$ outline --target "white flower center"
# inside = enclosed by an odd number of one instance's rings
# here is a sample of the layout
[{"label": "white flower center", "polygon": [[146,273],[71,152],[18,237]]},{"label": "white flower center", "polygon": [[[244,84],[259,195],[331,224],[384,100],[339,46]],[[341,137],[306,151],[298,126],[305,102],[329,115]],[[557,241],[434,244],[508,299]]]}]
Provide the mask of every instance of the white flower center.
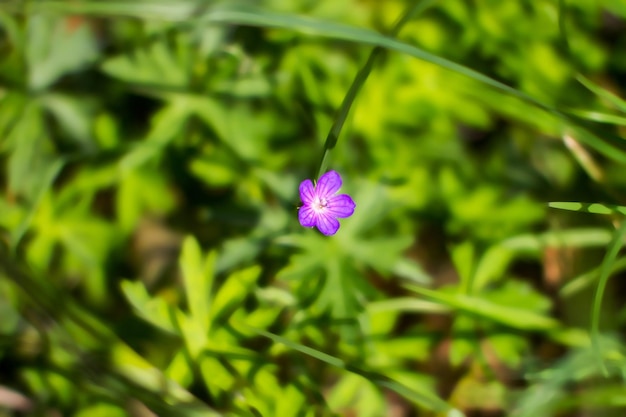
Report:
[{"label": "white flower center", "polygon": [[312,206],[315,211],[318,212],[323,212],[326,208],[328,205],[328,203],[327,199],[323,198],[316,197],[313,202]]}]

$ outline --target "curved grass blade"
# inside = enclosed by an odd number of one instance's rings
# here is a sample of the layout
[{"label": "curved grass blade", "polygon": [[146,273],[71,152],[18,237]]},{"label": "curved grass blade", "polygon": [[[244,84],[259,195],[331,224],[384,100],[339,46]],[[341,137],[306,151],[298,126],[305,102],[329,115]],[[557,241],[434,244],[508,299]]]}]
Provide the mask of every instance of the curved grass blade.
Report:
[{"label": "curved grass blade", "polygon": [[574,109],[572,110],[568,110],[567,113],[583,119],[589,120],[594,122],[624,126],[626,126],[626,117],[621,116],[602,112]]},{"label": "curved grass blade", "polygon": [[600,273],[598,285],[593,303],[592,312],[591,336],[592,344],[596,358],[601,362],[603,373],[607,373],[606,367],[602,359],[602,355],[600,343],[600,339],[599,326],[602,300],[607,283],[615,264],[617,256],[624,243],[624,239],[626,236],[626,221],[622,221],[621,225],[615,232],[611,241],[608,246],[607,252],[602,262],[600,269]]},{"label": "curved grass blade", "polygon": [[582,75],[577,75],[577,80],[587,88],[598,96],[604,99],[609,102],[622,112],[626,113],[626,101],[615,95],[611,93],[605,89],[594,83],[590,80]]},{"label": "curved grass blade", "polygon": [[246,329],[269,339],[276,343],[284,345],[295,351],[305,354],[330,365],[344,370],[358,374],[368,379],[372,382],[393,391],[407,399],[423,406],[424,407],[439,413],[449,412],[453,410],[450,405],[433,393],[427,392],[418,392],[384,375],[374,372],[364,370],[349,364],[338,358],[272,333],[259,329],[254,328],[241,324]]},{"label": "curved grass blade", "polygon": [[[606,132],[602,132],[596,135],[593,131],[581,127],[571,128],[567,131],[566,135],[571,137],[578,141],[590,146],[600,153],[609,158],[621,163],[626,163],[626,154],[623,150],[626,143],[624,139],[616,135]],[[583,125],[579,119],[571,119],[573,124]]]},{"label": "curved grass blade", "polygon": [[188,21],[285,29],[312,35],[348,41],[397,51],[434,64],[466,76],[477,81],[508,93],[548,111],[558,113],[557,110],[525,93],[462,65],[430,53],[424,50],[370,30],[302,16],[270,12],[254,7],[239,5],[222,5],[201,9],[191,8],[190,3],[118,2],[81,2],[44,1],[30,4],[29,12],[52,12],[72,14],[89,14],[113,16],[120,15],[144,19],[148,16],[169,21],[190,22]]},{"label": "curved grass blade", "polygon": [[578,211],[597,214],[619,214],[626,215],[626,206],[613,205],[609,204],[592,203],[570,202],[549,202],[548,206],[553,208],[572,211]]},{"label": "curved grass blade", "polygon": [[[626,142],[617,136],[605,133],[597,134],[593,132],[581,120],[567,114],[519,90],[460,64],[430,53],[422,49],[369,30],[307,17],[270,12],[254,7],[239,5],[223,5],[197,8],[186,2],[168,3],[142,2],[77,2],[44,1],[35,3],[29,3],[28,12],[52,12],[73,14],[120,15],[144,19],[148,16],[168,21],[174,21],[186,25],[205,23],[251,26],[284,29],[312,35],[358,43],[400,52],[460,74],[483,84],[504,92],[546,111],[564,122],[578,127],[576,137],[608,157],[621,162],[626,162]],[[335,140],[331,136],[329,147]]]}]

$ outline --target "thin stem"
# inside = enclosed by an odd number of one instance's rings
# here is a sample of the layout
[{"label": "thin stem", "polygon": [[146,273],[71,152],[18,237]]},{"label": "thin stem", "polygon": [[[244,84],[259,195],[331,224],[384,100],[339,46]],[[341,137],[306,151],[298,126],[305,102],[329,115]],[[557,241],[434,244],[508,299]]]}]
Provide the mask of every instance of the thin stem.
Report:
[{"label": "thin stem", "polygon": [[[366,62],[357,74],[341,104],[336,117],[326,139],[323,152],[318,171],[317,178],[321,176],[325,170],[329,153],[336,145],[341,131],[344,125],[350,110],[358,93],[361,89],[370,74],[376,60],[384,49],[378,46],[373,48]],[[406,23],[431,5],[436,0],[423,0],[409,7],[402,17],[396,23],[388,35],[394,38]]]},{"label": "thin stem", "polygon": [[607,252],[602,262],[600,269],[600,276],[593,303],[592,314],[591,335],[592,347],[604,373],[607,374],[608,372],[603,359],[600,341],[600,332],[599,327],[602,302],[603,297],[608,280],[610,278],[614,263],[620,250],[623,245],[624,239],[626,235],[626,220],[624,220],[620,226],[615,232],[611,241],[608,246]]}]

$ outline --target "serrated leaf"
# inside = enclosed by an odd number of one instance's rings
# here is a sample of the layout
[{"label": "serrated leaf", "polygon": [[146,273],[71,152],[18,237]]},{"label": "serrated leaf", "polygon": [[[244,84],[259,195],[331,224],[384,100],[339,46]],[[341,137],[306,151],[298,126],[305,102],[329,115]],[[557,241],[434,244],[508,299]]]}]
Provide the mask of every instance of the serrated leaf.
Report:
[{"label": "serrated leaf", "polygon": [[121,288],[124,295],[128,301],[141,318],[158,327],[168,332],[175,334],[179,334],[178,325],[172,320],[173,314],[180,314],[164,300],[157,297],[151,297],[142,282],[135,282],[124,280],[121,284]]},{"label": "serrated leaf", "polygon": [[131,52],[116,56],[108,59],[102,63],[101,70],[105,73],[110,76],[129,83],[152,85],[157,85],[161,88],[166,87],[183,87],[187,85],[188,81],[188,76],[186,68],[188,64],[180,61],[179,57],[173,55],[170,51],[171,49],[165,43],[164,37],[144,47],[136,49]]}]

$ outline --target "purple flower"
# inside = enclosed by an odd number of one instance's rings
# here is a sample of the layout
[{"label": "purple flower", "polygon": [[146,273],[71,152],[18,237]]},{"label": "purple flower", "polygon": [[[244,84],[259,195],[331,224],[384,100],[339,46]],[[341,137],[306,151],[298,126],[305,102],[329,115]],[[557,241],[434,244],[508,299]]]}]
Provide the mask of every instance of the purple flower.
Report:
[{"label": "purple flower", "polygon": [[356,205],[348,194],[333,195],[338,191],[342,184],[341,176],[335,171],[331,170],[320,177],[318,183],[314,186],[311,180],[307,179],[302,182],[299,187],[300,197],[303,204],[299,209],[298,217],[301,225],[305,227],[317,227],[319,231],[325,235],[334,235],[340,227],[339,221],[336,218],[345,218],[352,215]]}]

